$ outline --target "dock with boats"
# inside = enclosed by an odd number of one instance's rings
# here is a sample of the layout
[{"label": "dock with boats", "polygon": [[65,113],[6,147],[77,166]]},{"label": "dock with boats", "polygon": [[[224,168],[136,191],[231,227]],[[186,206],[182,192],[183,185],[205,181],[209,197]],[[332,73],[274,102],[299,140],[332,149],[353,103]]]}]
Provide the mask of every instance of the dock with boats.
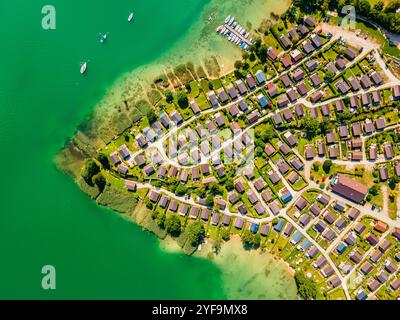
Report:
[{"label": "dock with boats", "polygon": [[225,37],[231,42],[241,47],[245,50],[249,50],[251,45],[254,44],[254,39],[251,38],[249,32],[242,26],[236,22],[234,16],[227,16],[225,20],[223,25],[218,26],[216,31],[220,34]]}]

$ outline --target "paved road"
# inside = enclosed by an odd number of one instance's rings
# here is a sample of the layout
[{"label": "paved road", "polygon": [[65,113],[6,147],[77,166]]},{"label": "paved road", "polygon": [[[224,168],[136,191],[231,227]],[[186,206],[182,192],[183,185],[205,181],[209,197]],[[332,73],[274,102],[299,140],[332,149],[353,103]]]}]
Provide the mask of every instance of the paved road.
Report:
[{"label": "paved road", "polygon": [[[283,207],[277,216],[285,218],[289,222],[317,247],[327,260],[334,270],[336,274],[342,281],[342,287],[345,293],[347,299],[351,299],[347,285],[347,281],[350,275],[343,277],[329,256],[339,242],[343,235],[347,233],[354,224],[350,224],[338,234],[336,238],[325,251],[316,241],[307,234],[306,230],[311,227],[313,223],[310,223],[307,228],[300,227],[286,212],[295,202],[301,193],[311,188],[320,188],[315,182],[310,180],[311,162],[306,160],[295,148],[291,150],[304,162],[304,173],[308,186],[300,192],[296,192],[292,188],[280,174],[278,170],[277,171],[286,187],[292,192],[293,198],[284,209]],[[360,55],[351,64],[355,63],[364,57],[368,52],[377,48],[377,45],[369,41],[356,37],[353,32],[344,32],[340,27],[340,30],[329,25],[323,25],[322,27],[334,34],[332,41],[339,38],[338,30],[340,34],[348,43],[359,46],[362,45],[365,49],[364,54]],[[368,210],[364,207],[353,203],[333,193],[329,190],[324,190],[325,193],[331,196],[331,202],[336,201],[341,201],[360,210],[360,215],[357,220],[367,215],[383,221],[388,224],[391,228],[395,227],[400,228],[400,220],[395,221],[384,215]],[[192,117],[180,126],[173,128],[158,140],[150,144],[148,148],[157,148],[160,152],[163,158],[169,163],[179,167],[189,168],[187,166],[182,166],[178,163],[168,158],[164,150],[163,143],[179,130],[195,121],[199,117]],[[255,189],[250,181],[249,186],[256,194],[259,200],[267,209],[270,215],[262,218],[257,218],[246,216],[230,211],[228,207],[222,212],[227,215],[244,218],[248,221],[254,223],[259,223],[270,222],[275,218],[271,213],[267,205],[259,194]],[[138,188],[155,189],[186,204],[204,207],[193,200],[177,196],[167,190],[160,188],[156,188],[150,184],[146,183],[137,183]],[[377,63],[382,67],[389,81],[378,88],[381,89],[400,84],[399,80],[393,76],[389,70],[385,68],[384,62],[379,55],[375,55]],[[204,111],[200,114],[205,115],[228,108],[238,102],[236,101],[226,105]],[[322,105],[329,102],[312,104],[301,97],[295,104],[302,102],[308,108]],[[255,123],[242,130],[245,132],[273,114],[269,113],[264,115]],[[228,144],[233,141],[227,141],[222,143],[221,147],[213,151],[209,157],[205,158],[207,162],[212,156],[220,151]],[[298,63],[286,71],[270,80],[268,83],[272,82],[278,78],[296,68]],[[372,88],[367,90],[361,90],[356,93],[352,93],[346,96],[357,95],[364,92],[370,92],[376,90],[376,88]],[[345,164],[355,164],[355,162],[338,160],[334,163]],[[366,159],[356,164],[371,165]],[[144,151],[140,150],[132,154],[132,158]],[[277,169],[273,163],[269,161],[272,168]],[[368,137],[363,137],[363,145],[365,141]],[[318,53],[316,52],[308,58],[311,58]],[[329,100],[331,102],[343,97]],[[389,128],[397,128],[400,124]],[[323,46],[328,46],[331,42],[329,42]],[[293,106],[294,104],[290,104],[287,108]],[[299,63],[303,63],[306,59],[304,59]],[[236,139],[241,138],[238,136],[233,138]],[[254,93],[249,93],[247,97]]]}]

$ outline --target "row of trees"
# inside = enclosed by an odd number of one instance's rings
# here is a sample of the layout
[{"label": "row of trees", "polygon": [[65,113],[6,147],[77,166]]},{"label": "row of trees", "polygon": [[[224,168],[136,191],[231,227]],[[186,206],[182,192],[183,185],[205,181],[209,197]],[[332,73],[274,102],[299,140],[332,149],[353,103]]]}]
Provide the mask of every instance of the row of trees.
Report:
[{"label": "row of trees", "polygon": [[103,175],[100,171],[100,167],[95,160],[91,159],[87,159],[83,168],[81,172],[82,177],[89,185],[93,186],[95,185],[102,191],[106,185],[107,181]]}]

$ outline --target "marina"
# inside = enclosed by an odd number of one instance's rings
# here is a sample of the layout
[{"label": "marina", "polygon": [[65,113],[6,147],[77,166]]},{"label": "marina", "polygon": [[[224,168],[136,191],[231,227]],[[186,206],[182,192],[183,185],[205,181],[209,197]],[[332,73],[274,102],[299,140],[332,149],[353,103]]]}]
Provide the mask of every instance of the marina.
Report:
[{"label": "marina", "polygon": [[225,20],[223,25],[218,26],[216,30],[219,34],[227,38],[231,42],[241,47],[246,50],[249,50],[254,41],[250,36],[249,32],[242,26],[236,22],[234,16],[227,16]]}]

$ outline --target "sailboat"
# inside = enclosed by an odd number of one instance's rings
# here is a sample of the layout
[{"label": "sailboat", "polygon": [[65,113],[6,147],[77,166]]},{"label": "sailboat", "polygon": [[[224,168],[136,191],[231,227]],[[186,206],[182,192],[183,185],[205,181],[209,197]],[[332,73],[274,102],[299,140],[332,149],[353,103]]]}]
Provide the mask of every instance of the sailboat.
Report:
[{"label": "sailboat", "polygon": [[128,22],[132,21],[134,16],[133,12],[131,12],[128,17]]},{"label": "sailboat", "polygon": [[85,62],[81,65],[80,72],[82,74],[84,74],[86,72],[87,66],[87,62]]}]

